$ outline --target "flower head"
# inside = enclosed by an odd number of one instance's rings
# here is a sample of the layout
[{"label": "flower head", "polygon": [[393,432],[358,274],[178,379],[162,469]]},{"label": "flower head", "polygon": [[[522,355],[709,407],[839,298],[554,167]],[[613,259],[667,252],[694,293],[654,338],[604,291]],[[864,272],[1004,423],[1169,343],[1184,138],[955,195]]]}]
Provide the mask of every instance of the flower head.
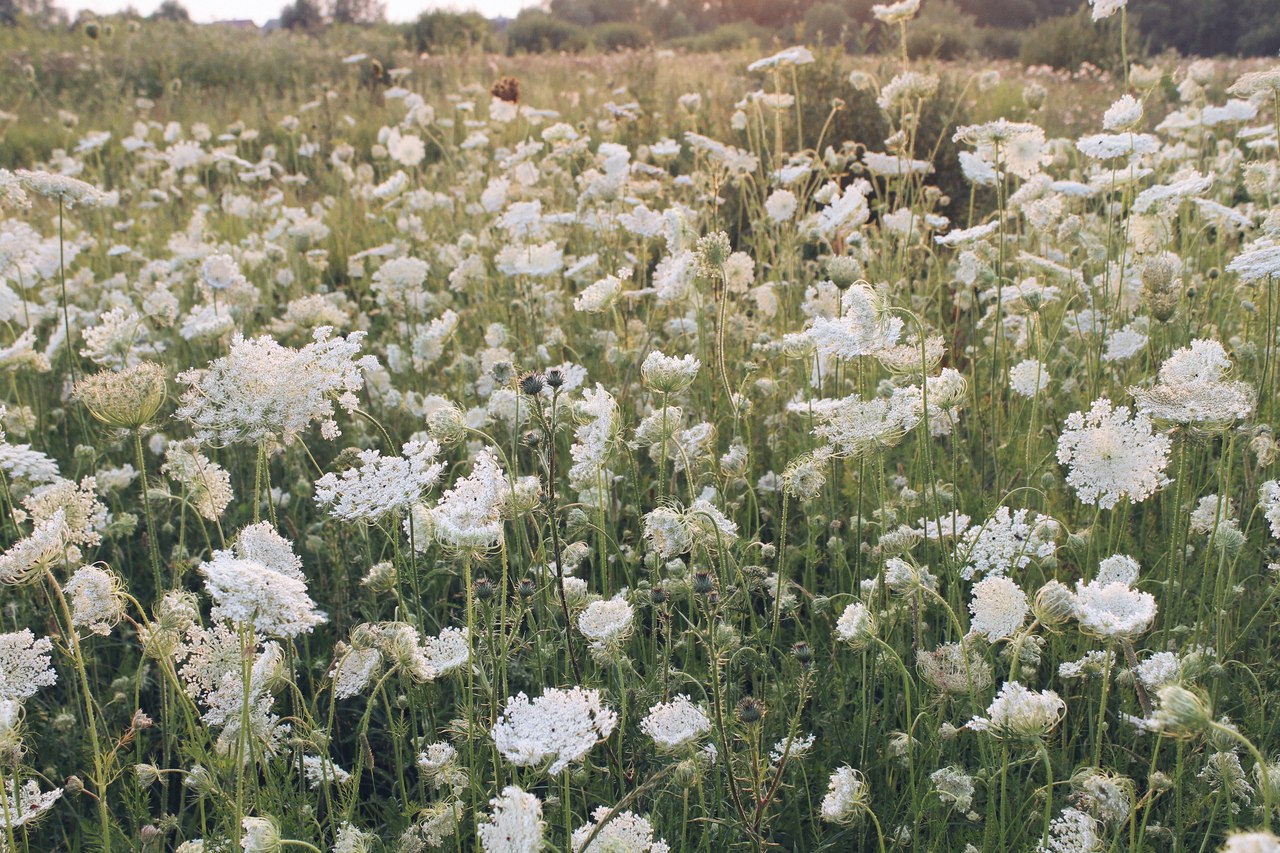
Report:
[{"label": "flower head", "polygon": [[533,766],[549,762],[548,773],[558,775],[572,763],[582,759],[600,739],[608,736],[617,724],[617,715],[602,703],[598,690],[576,687],[568,689],[551,688],[532,701],[523,692],[508,700],[506,707],[493,729],[492,735],[499,752],[509,761],[518,766]]},{"label": "flower head", "polygon": [[1067,480],[1083,503],[1112,508],[1124,497],[1135,503],[1143,501],[1168,481],[1164,473],[1172,441],[1167,436],[1153,432],[1149,417],[1141,412],[1131,417],[1128,407],[1113,407],[1105,397],[1096,400],[1087,413],[1076,412],[1068,417],[1058,444],[1057,456],[1059,463],[1068,467]]},{"label": "flower head", "polygon": [[1052,690],[1032,691],[1016,681],[1009,681],[1004,684],[987,710],[987,717],[974,717],[967,727],[979,731],[985,731],[1000,739],[1033,740],[1044,736],[1058,724],[1065,713],[1066,707],[1062,699]]}]

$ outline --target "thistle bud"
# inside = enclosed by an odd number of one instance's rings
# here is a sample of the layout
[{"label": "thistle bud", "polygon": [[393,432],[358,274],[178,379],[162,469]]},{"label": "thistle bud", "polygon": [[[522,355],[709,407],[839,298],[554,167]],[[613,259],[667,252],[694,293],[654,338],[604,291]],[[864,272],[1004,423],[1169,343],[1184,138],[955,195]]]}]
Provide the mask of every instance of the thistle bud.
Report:
[{"label": "thistle bud", "polygon": [[527,601],[533,598],[536,592],[536,586],[533,580],[529,578],[522,578],[517,585],[517,594],[523,599]]},{"label": "thistle bud", "polygon": [[530,372],[524,374],[519,378],[518,383],[521,392],[529,396],[536,396],[542,391],[546,384],[546,380],[542,375]]},{"label": "thistle bud", "polygon": [[792,648],[792,654],[795,659],[802,667],[807,668],[812,665],[814,656],[812,647],[806,642],[801,641],[794,644]]},{"label": "thistle bud", "polygon": [[753,697],[745,697],[738,703],[737,710],[737,714],[739,721],[745,725],[752,725],[759,722],[765,714],[765,706]]}]

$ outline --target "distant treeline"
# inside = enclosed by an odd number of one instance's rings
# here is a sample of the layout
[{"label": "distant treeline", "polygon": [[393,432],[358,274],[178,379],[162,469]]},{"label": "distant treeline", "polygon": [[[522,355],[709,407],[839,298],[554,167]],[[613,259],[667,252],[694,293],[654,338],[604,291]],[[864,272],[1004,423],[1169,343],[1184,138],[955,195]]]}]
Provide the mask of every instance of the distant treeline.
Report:
[{"label": "distant treeline", "polygon": [[[453,53],[479,50],[513,53],[603,51],[633,49],[656,45],[698,51],[733,50],[751,45],[801,42],[838,47],[856,53],[899,49],[899,32],[876,24],[871,10],[877,0],[551,0],[512,19],[491,20],[477,13],[425,12],[413,23],[398,26],[409,49],[434,53]],[[1094,23],[1084,0],[924,0],[919,16],[909,24],[907,46],[911,55],[953,59],[972,55],[1022,59],[1025,63],[1073,67],[1085,61],[1105,67],[1117,61],[1121,22],[1120,15]],[[1185,55],[1263,56],[1280,53],[1280,0],[1130,0],[1127,21],[1130,56],[1173,50]],[[385,24],[382,0],[289,0],[269,27],[316,33],[333,24],[356,25]],[[48,0],[0,0],[0,23],[43,26],[76,25]],[[181,0],[167,0],[150,18],[181,22],[189,18]]]},{"label": "distant treeline", "polygon": [[[766,34],[831,44],[841,43],[852,50],[876,50],[886,40],[896,44],[897,35],[873,26],[872,6],[880,0],[550,0],[547,11],[527,10],[512,25],[510,36],[523,49],[533,49],[541,42],[645,40],[716,45],[739,38]],[[1133,43],[1154,52],[1172,49],[1187,55],[1273,55],[1280,51],[1280,0],[1129,0],[1129,26]],[[1068,24],[1089,23],[1085,2],[1054,0],[924,0],[919,18],[912,24],[915,51],[947,54],[980,51],[988,54],[1017,55],[1026,41],[1048,36],[1063,38]],[[1119,27],[1118,18],[1106,26]]]}]

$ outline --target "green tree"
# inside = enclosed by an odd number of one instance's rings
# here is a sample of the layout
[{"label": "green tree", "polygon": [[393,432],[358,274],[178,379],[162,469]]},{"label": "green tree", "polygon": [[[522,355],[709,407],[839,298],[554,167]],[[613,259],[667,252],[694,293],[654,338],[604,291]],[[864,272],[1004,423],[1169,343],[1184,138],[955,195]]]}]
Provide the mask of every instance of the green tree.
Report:
[{"label": "green tree", "polygon": [[386,4],[377,0],[333,0],[330,12],[330,19],[336,24],[367,25],[384,21],[386,16]]},{"label": "green tree", "polygon": [[0,25],[15,26],[23,20],[42,28],[47,28],[67,21],[66,11],[54,5],[53,0],[0,0]]},{"label": "green tree", "polygon": [[591,33],[593,43],[599,50],[612,51],[643,48],[653,42],[653,35],[649,30],[640,24],[629,22],[605,22],[592,28]]},{"label": "green tree", "polygon": [[849,13],[845,6],[829,0],[826,2],[818,2],[808,8],[804,15],[804,33],[807,41],[828,46],[843,46],[847,48],[855,48],[859,40],[861,26]]},{"label": "green tree", "polygon": [[280,26],[285,29],[310,32],[320,30],[324,25],[324,16],[322,10],[315,0],[295,0],[280,11]]},{"label": "green tree", "polygon": [[559,19],[538,9],[524,10],[507,28],[508,51],[512,53],[526,52],[535,53],[554,51],[578,52],[586,48],[589,40],[585,28]]},{"label": "green tree", "polygon": [[475,49],[488,49],[492,44],[493,28],[488,19],[476,12],[459,13],[438,10],[425,12],[407,29],[406,36],[411,47],[419,53],[463,53]]},{"label": "green tree", "polygon": [[1119,25],[1115,18],[1097,22],[1092,21],[1088,10],[1083,8],[1073,15],[1050,18],[1037,25],[1024,38],[1019,60],[1028,65],[1045,65],[1070,70],[1078,69],[1085,61],[1102,68],[1116,69],[1121,57]]},{"label": "green tree", "polygon": [[186,7],[178,0],[164,0],[150,16],[150,20],[185,23],[190,21],[190,15]]}]

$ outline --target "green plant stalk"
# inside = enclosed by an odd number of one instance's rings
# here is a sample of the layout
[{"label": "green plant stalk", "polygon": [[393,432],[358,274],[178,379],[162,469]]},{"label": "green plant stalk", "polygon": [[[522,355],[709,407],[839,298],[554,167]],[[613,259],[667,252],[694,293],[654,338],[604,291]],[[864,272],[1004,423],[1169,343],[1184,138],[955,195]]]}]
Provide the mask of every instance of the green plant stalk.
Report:
[{"label": "green plant stalk", "polygon": [[65,635],[72,653],[73,664],[82,689],[94,767],[94,780],[100,828],[104,853],[111,853],[111,825],[109,809],[107,802],[107,776],[103,761],[96,710],[83,654],[75,628],[72,613],[60,586],[51,569],[46,568],[46,576],[65,621]]},{"label": "green plant stalk", "polygon": [[163,589],[162,582],[159,549],[159,543],[150,500],[148,499],[147,472],[141,437],[141,429],[134,429],[133,433],[136,458],[141,486],[143,508],[148,537],[148,550],[155,586],[155,593],[158,597]]}]

